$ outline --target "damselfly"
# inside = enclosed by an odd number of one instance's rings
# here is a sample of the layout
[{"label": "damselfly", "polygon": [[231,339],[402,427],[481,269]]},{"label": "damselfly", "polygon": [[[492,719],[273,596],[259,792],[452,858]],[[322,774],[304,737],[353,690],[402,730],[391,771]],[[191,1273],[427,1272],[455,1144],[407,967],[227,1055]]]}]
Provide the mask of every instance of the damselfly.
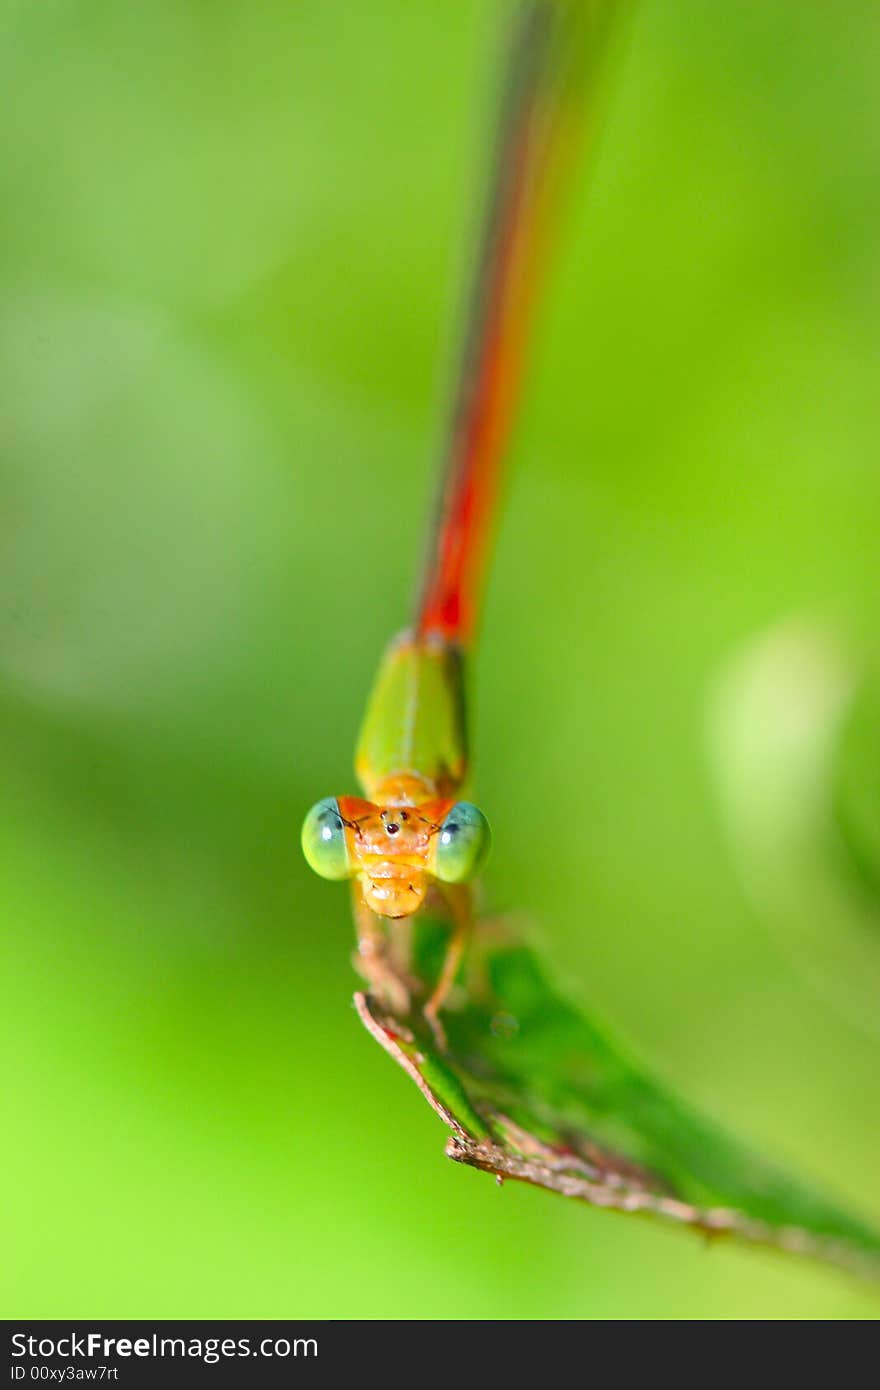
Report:
[{"label": "damselfly", "polygon": [[440,899],[451,925],[444,963],[424,1003],[424,1013],[442,1041],[438,1015],[456,979],[473,922],[472,883],[488,851],[491,831],[482,810],[465,797],[469,768],[465,675],[473,645],[502,465],[521,388],[526,344],[557,215],[578,147],[593,122],[603,54],[612,15],[622,7],[607,0],[527,0],[512,16],[488,187],[446,435],[440,497],[412,627],[394,640],[382,661],[366,713],[356,755],[356,772],[365,796],[325,797],[306,816],[301,843],[310,866],[325,879],[351,879],[360,967],[373,988],[399,1011],[408,1011],[410,991],[421,986],[409,978],[393,948],[394,922],[413,916],[430,899]]}]

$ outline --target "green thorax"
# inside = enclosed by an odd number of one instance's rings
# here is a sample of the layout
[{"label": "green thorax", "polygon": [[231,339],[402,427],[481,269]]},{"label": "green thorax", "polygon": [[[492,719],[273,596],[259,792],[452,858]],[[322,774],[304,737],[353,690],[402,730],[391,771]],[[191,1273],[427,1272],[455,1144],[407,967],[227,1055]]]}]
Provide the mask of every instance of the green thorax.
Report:
[{"label": "green thorax", "polygon": [[399,779],[415,778],[424,784],[425,798],[453,796],[462,787],[467,769],[467,747],[462,650],[436,635],[417,637],[407,632],[394,639],[385,652],[370,696],[357,747],[354,769],[368,799],[380,800],[382,787]]}]

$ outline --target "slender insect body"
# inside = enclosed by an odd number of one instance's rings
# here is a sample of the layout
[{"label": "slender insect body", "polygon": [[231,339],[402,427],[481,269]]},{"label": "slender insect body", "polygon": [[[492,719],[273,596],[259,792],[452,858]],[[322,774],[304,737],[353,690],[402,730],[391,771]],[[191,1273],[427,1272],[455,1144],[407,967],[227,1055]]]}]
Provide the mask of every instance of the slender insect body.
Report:
[{"label": "slender insect body", "polygon": [[474,804],[462,799],[469,769],[464,680],[465,656],[474,642],[505,453],[523,377],[526,343],[562,189],[586,124],[582,111],[604,43],[609,6],[589,0],[523,0],[511,14],[495,138],[486,173],[483,213],[443,445],[443,477],[412,629],[396,638],[385,653],[367,706],[354,763],[364,799],[345,796],[320,802],[306,817],[302,843],[308,862],[324,877],[352,880],[359,964],[374,989],[407,1010],[409,988],[395,972],[382,919],[409,917],[422,907],[433,884],[441,891],[452,927],[446,958],[425,1010],[440,1037],[436,1014],[452,987],[472,923],[471,884],[491,843],[487,820]]}]

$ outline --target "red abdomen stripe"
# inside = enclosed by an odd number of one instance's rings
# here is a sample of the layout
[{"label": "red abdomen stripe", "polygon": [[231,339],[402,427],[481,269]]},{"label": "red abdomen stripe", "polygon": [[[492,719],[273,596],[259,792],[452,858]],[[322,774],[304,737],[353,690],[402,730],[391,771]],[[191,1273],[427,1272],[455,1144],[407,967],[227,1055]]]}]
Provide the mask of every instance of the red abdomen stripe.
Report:
[{"label": "red abdomen stripe", "polygon": [[447,437],[441,495],[431,535],[415,627],[419,635],[437,634],[464,647],[471,643],[477,621],[505,452],[520,391],[527,336],[560,192],[583,126],[584,97],[591,96],[610,11],[621,7],[612,0],[528,0],[520,6],[512,32],[493,161],[493,171],[466,318],[466,331]]}]

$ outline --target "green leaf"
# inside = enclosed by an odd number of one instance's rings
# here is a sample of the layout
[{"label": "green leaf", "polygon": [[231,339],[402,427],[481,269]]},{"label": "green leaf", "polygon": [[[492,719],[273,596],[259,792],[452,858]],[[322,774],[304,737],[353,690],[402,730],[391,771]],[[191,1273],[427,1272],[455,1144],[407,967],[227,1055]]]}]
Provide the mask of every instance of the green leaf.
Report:
[{"label": "green leaf", "polygon": [[[443,1053],[416,1005],[405,1018],[394,1016],[367,993],[354,996],[359,1016],[373,1037],[401,1065],[451,1131],[447,1156],[504,1179],[518,1179],[594,1205],[689,1225],[711,1236],[724,1235],[830,1261],[864,1277],[880,1278],[880,1236],[859,1219],[775,1168],[696,1114],[641,1069],[608,1035],[556,993],[530,950],[492,929],[479,934],[470,958],[467,1003],[443,1014],[448,1046]],[[430,925],[418,938],[420,972],[442,948],[442,936]]]}]

